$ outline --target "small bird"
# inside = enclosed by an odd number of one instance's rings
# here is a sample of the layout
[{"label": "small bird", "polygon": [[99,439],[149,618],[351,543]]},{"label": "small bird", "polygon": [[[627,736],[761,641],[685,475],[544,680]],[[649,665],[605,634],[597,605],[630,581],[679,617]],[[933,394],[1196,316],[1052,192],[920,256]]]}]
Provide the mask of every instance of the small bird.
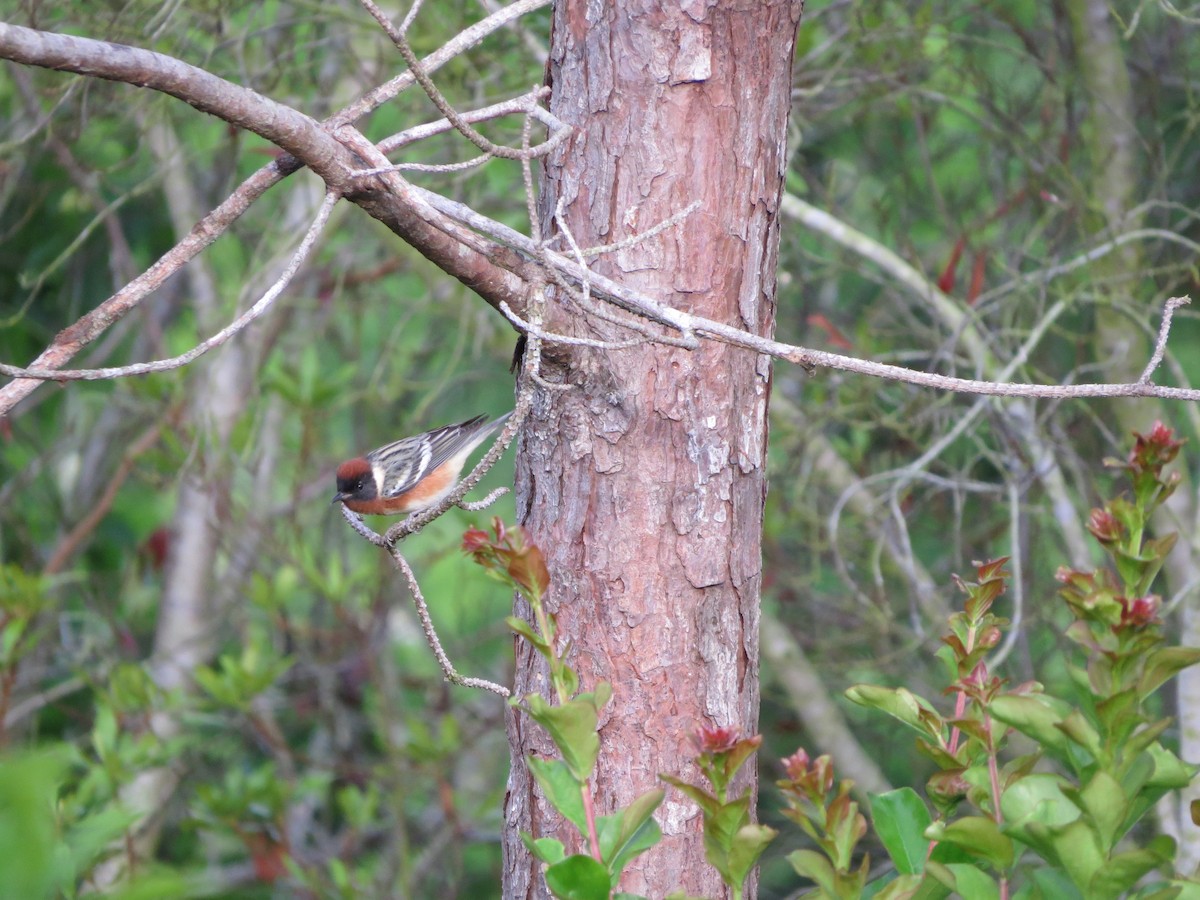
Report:
[{"label": "small bird", "polygon": [[458,424],[449,425],[386,445],[340,465],[336,471],[337,491],[332,502],[340,502],[356,513],[378,515],[400,515],[420,511],[434,506],[452,491],[471,452],[507,421],[512,412],[486,423],[486,416],[478,416]]}]

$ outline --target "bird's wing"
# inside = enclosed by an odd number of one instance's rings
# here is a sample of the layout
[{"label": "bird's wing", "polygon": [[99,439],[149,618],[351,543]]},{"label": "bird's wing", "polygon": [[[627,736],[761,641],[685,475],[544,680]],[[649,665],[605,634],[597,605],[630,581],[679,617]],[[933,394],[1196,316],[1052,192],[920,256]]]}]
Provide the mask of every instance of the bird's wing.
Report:
[{"label": "bird's wing", "polygon": [[373,451],[367,457],[373,466],[378,466],[381,472],[380,497],[384,499],[397,496],[411,490],[419,481],[453,456],[478,433],[486,417],[481,415],[461,423],[446,426],[417,436],[406,438]]}]

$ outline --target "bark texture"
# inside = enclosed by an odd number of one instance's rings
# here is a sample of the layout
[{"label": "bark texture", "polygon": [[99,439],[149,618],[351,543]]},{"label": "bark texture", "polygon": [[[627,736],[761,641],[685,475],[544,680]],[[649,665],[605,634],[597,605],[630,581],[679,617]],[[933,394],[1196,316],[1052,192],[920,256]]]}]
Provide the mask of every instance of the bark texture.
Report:
[{"label": "bark texture", "polygon": [[[601,757],[594,786],[599,814],[609,813],[659,783],[660,772],[696,778],[689,737],[699,725],[736,725],[749,734],[757,727],[760,558],[770,361],[751,352],[708,343],[695,352],[648,344],[617,351],[548,348],[543,374],[571,389],[540,392],[517,466],[518,512],[547,557],[552,579],[550,605],[573,644],[571,659],[588,691],[601,679],[612,682],[615,696],[601,722]],[[801,1],[682,2],[560,0],[555,4],[549,66],[553,113],[578,130],[546,163],[542,186],[543,228],[556,234],[553,211],[561,201],[570,232],[582,247],[614,243],[646,230],[698,200],[699,208],[681,224],[637,245],[597,258],[592,268],[679,308],[769,336],[773,332],[778,231],[794,43]],[[726,896],[715,872],[704,861],[699,810],[678,793],[669,794],[658,815],[665,840],[631,866],[621,889],[656,897],[681,889],[691,895]],[[546,897],[540,872],[516,837],[516,829],[569,840],[571,835],[536,793],[522,759],[554,751],[529,720],[517,716],[509,722],[515,762],[507,799],[505,897]],[[557,295],[546,312],[550,330],[624,340],[631,335]],[[545,691],[544,672],[523,645],[519,649],[517,692]]]}]

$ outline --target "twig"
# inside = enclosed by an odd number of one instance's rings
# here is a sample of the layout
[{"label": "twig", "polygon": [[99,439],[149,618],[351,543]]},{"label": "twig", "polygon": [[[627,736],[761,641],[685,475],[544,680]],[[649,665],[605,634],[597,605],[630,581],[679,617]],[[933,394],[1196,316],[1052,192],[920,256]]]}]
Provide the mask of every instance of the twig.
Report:
[{"label": "twig", "polygon": [[365,524],[363,518],[342,503],[341,508],[342,515],[355,531],[366,540],[376,546],[387,549],[387,543],[383,537]]},{"label": "twig", "polygon": [[482,135],[458,114],[433,83],[420,60],[416,55],[409,44],[403,30],[397,28],[373,0],[358,0],[383,29],[405,60],[413,76],[437,108],[467,140],[486,153],[501,158],[517,160],[522,159],[522,151],[492,142]]},{"label": "twig", "polygon": [[619,251],[630,248],[655,236],[671,228],[680,223],[700,207],[700,201],[693,201],[687,207],[667,218],[645,231],[633,235],[618,242],[589,248],[582,251],[583,257],[590,257]]},{"label": "twig", "polygon": [[[519,113],[532,115],[548,127],[558,141],[571,134],[572,129],[537,104],[549,95],[549,88],[538,87],[527,94],[479,109],[459,113],[461,118],[472,123],[489,120]],[[385,154],[389,154],[405,146],[452,130],[454,125],[444,118],[396,133],[378,142],[377,147]],[[546,144],[530,150],[534,156],[541,155],[540,147]]]},{"label": "twig", "polygon": [[1153,353],[1138,381],[1139,384],[1149,384],[1151,376],[1163,359],[1173,317],[1176,309],[1190,303],[1190,299],[1186,297],[1173,297],[1168,300],[1165,306],[1159,331],[1156,340]]},{"label": "twig", "polygon": [[222,330],[179,356],[120,367],[69,370],[59,369],[22,368],[0,363],[0,373],[20,378],[31,378],[49,380],[101,380],[167,371],[187,365],[211,350],[223,344],[265,313],[290,282],[321,234],[338,199],[337,195],[330,193],[326,197],[306,235],[281,275],[254,305]]},{"label": "twig", "polygon": [[59,699],[106,678],[107,672],[93,673],[92,677],[74,676],[45,690],[30,696],[13,706],[4,716],[2,729],[10,729],[31,714],[35,713]]},{"label": "twig", "polygon": [[[62,331],[30,365],[30,369],[58,369],[139,304],[189,261],[226,231],[266,191],[304,166],[296,157],[288,154],[252,174],[219,206],[197,223],[190,234],[153,264],[147,271]],[[549,4],[550,0],[518,0],[464,30],[422,61],[426,72],[433,72],[460,54],[477,45],[494,32],[513,23],[519,17]],[[352,123],[388,102],[415,83],[412,73],[406,72],[369,92],[321,124],[328,129]],[[0,388],[0,415],[5,415],[41,383],[43,379],[18,379]],[[551,115],[537,108],[533,114],[550,125]],[[59,102],[64,101],[75,90],[72,84]],[[555,119],[554,129],[565,130]]]},{"label": "twig", "polygon": [[484,164],[494,158],[489,154],[485,154],[457,163],[445,164],[399,163],[384,167],[380,167],[362,170],[353,173],[353,177],[357,178],[376,175],[391,171],[399,172],[412,171],[431,173],[448,173],[468,170]]},{"label": "twig", "polygon": [[[351,510],[343,504],[341,508],[342,515],[355,531],[369,542],[383,549],[388,549],[390,544],[386,536],[375,531],[368,526],[360,515]],[[470,501],[460,500],[451,506],[457,506],[468,511],[480,511],[495,503],[498,499],[509,492],[509,487],[499,487],[494,489],[478,501]]]},{"label": "twig", "polygon": [[405,558],[396,547],[392,547],[390,553],[404,577],[412,595],[418,616],[427,641],[432,650],[447,681],[453,684],[490,691],[504,697],[509,697],[511,693],[507,688],[485,679],[462,676],[452,665],[441,644],[431,619],[428,608],[414,573]]},{"label": "twig", "polygon": [[166,422],[176,417],[173,410],[149,428],[130,445],[123,455],[121,462],[109,480],[102,494],[87,513],[60,542],[43,569],[43,575],[53,575],[60,571],[81,545],[108,513],[120,489],[132,470],[138,457],[149,450],[158,440]]},{"label": "twig", "polygon": [[647,339],[642,338],[617,342],[586,338],[573,337],[546,332],[539,326],[518,316],[505,302],[500,301],[500,310],[518,329],[530,337],[556,344],[587,347],[596,349],[611,350],[627,349],[647,343]]},{"label": "twig", "polygon": [[783,343],[749,333],[739,328],[666,306],[645,294],[581,267],[569,257],[540,248],[529,238],[500,223],[480,215],[458,203],[413,186],[413,190],[446,215],[484,231],[497,240],[535,258],[545,258],[554,268],[581,285],[588,278],[593,293],[625,310],[672,328],[804,366],[827,368],[953,392],[992,396],[1062,399],[1116,397],[1150,397],[1193,401],[1200,400],[1200,389],[1180,388],[1140,383],[1092,383],[1068,385],[1050,385],[996,382],[942,375]]},{"label": "twig", "polygon": [[[297,161],[290,171],[280,162],[274,162],[261,169],[245,181],[222,203],[199,222],[190,233],[142,274],[58,334],[54,341],[30,364],[29,369],[56,370],[138,305],[195,256],[212,243],[268,189],[300,166]],[[4,414],[35,389],[42,379],[18,379],[0,388],[0,414]]]},{"label": "twig", "polygon": [[453,506],[457,505],[467,493],[477,485],[505,451],[515,436],[527,412],[519,404],[496,440],[468,475],[438,504],[425,510],[415,513],[388,529],[384,536],[387,546],[393,546],[406,537],[418,531]]}]

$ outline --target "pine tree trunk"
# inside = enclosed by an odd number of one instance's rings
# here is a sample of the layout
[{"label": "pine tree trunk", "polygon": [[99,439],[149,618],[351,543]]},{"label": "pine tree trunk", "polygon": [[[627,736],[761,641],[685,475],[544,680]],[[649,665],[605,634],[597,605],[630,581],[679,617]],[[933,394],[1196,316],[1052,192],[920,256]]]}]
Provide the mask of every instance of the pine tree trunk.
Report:
[{"label": "pine tree trunk", "polygon": [[[518,514],[547,558],[552,580],[550,606],[574,646],[570,660],[587,691],[599,680],[611,681],[615,694],[601,722],[602,751],[594,787],[599,813],[608,813],[656,785],[660,773],[696,778],[690,737],[699,725],[757,728],[759,598],[770,360],[711,342],[694,351],[647,343],[624,350],[547,347],[543,375],[571,389],[540,392],[517,465]],[[548,160],[541,180],[544,233],[559,234],[552,213],[561,200],[569,229],[582,248],[620,242],[699,202],[699,208],[681,223],[643,242],[594,259],[593,269],[673,306],[765,335],[773,333],[778,230],[795,34],[802,10],[801,0],[686,2],[557,0],[554,10],[549,78],[553,113],[576,128],[573,138]],[[675,890],[712,897],[726,896],[718,876],[704,861],[699,810],[677,792],[670,792],[658,815],[665,840],[634,863],[620,887],[657,898]],[[530,719],[509,718],[514,765],[507,798],[505,897],[546,897],[542,875],[521,844],[516,831],[574,839],[536,792],[522,760],[554,751]],[[552,292],[547,328],[593,338],[627,340],[632,334],[582,309]],[[545,691],[544,672],[525,646],[519,647],[517,692]]]}]

